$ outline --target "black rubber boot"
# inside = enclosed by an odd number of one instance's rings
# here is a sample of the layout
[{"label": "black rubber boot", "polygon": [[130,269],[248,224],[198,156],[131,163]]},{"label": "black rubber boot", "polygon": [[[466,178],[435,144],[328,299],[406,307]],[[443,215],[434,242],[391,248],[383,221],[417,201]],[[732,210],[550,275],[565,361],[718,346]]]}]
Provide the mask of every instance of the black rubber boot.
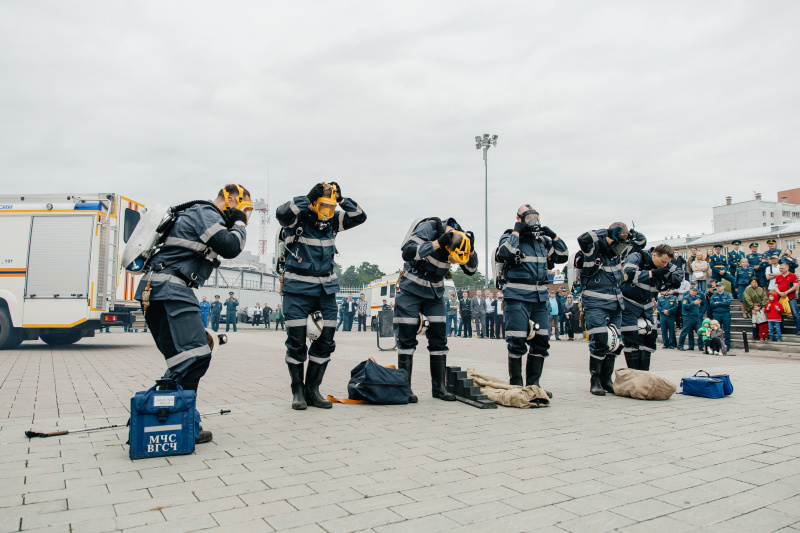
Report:
[{"label": "black rubber boot", "polygon": [[625,358],[627,367],[631,369],[640,370],[641,360],[641,351],[633,351],[631,352],[625,352]]},{"label": "black rubber boot", "polygon": [[212,432],[204,430],[200,424],[199,431],[199,435],[195,439],[195,444],[201,444],[211,442],[213,438]]},{"label": "black rubber boot", "polygon": [[[539,383],[543,370],[544,358],[528,354],[526,365],[526,377],[525,382],[526,386],[534,385],[540,387]],[[548,398],[552,398],[552,393],[545,390]]]},{"label": "black rubber boot", "polygon": [[418,403],[418,398],[411,389],[411,380],[413,364],[413,355],[407,354],[398,354],[398,368],[407,370],[408,375],[409,395],[408,399],[409,403]]},{"label": "black rubber boot", "polygon": [[454,394],[448,392],[446,388],[445,378],[446,370],[446,356],[442,355],[430,355],[430,369],[432,381],[432,396],[446,401],[455,401],[456,399]]},{"label": "black rubber boot", "polygon": [[508,359],[509,385],[521,386],[523,385],[522,376],[522,360],[521,356],[515,357],[509,355]]},{"label": "black rubber boot", "polygon": [[603,360],[600,360],[590,356],[590,371],[591,375],[590,384],[590,392],[595,395],[600,396],[605,396],[606,393],[601,384],[601,377]]},{"label": "black rubber boot", "polygon": [[642,351],[640,358],[639,370],[648,371],[650,370],[651,353],[646,351]]},{"label": "black rubber boot", "polygon": [[321,383],[328,363],[320,364],[309,361],[306,373],[305,388],[305,397],[307,405],[315,407],[328,409],[332,407],[332,403],[324,398],[319,391],[319,387]]},{"label": "black rubber boot", "polygon": [[301,362],[301,364],[287,364],[291,378],[291,382],[292,402],[291,407],[295,410],[305,410],[307,407],[305,396],[303,380],[304,366]]},{"label": "black rubber boot", "polygon": [[601,369],[601,387],[608,393],[614,394],[614,391],[612,378],[614,371],[616,355],[609,353],[603,361]]}]

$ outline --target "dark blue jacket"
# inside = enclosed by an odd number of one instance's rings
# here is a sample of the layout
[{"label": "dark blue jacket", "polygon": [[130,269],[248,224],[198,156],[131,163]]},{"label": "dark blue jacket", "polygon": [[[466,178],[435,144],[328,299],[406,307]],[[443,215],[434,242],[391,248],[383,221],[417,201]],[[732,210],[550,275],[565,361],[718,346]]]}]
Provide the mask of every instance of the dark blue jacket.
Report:
[{"label": "dark blue jacket", "polygon": [[710,306],[712,314],[716,317],[720,314],[729,313],[732,300],[731,294],[727,292],[720,293],[716,292],[710,299]]},{"label": "dark blue jacket", "polygon": [[[670,295],[668,296],[662,296],[664,295],[658,297],[657,304],[657,308],[658,312],[662,315],[674,317],[678,308],[679,304],[677,296]],[[665,311],[669,311],[669,315],[665,315]]]},{"label": "dark blue jacket", "polygon": [[[584,256],[584,265],[581,272],[582,300],[584,306],[599,309],[614,310],[621,307],[622,297],[620,286],[622,275],[621,257],[609,246],[606,240],[608,233],[607,229],[589,230],[578,238],[578,244]],[[646,238],[637,232],[634,237],[634,246],[641,248],[646,244]]]},{"label": "dark blue jacket", "polygon": [[[433,249],[433,241],[437,240],[441,233],[438,222],[434,220],[428,220],[419,224],[407,241],[401,248],[404,265],[404,269],[399,289],[424,298],[442,298],[444,294],[444,277],[450,270],[449,253],[445,248]],[[478,261],[477,253],[473,253],[467,263],[460,266],[465,274],[472,276],[477,271]]]},{"label": "dark blue jacket", "polygon": [[708,260],[709,266],[712,272],[718,275],[722,275],[719,273],[724,270],[726,274],[729,269],[726,257],[720,254],[712,254]]},{"label": "dark blue jacket", "polygon": [[[699,292],[696,296],[692,297],[690,293],[687,293],[682,300],[682,316],[684,321],[690,321],[699,320],[702,318],[705,306],[704,298]],[[694,303],[697,300],[701,301],[699,306]]]},{"label": "dark blue jacket", "polygon": [[737,286],[743,285],[747,285],[750,283],[750,279],[755,276],[753,268],[749,266],[746,268],[740,266],[737,269],[735,277],[735,282]]},{"label": "dark blue jacket", "polygon": [[745,258],[745,252],[741,250],[738,251],[732,250],[727,253],[727,261],[729,268],[731,274],[734,275],[738,271],[739,265],[741,260]]},{"label": "dark blue jacket", "polygon": [[209,308],[211,316],[218,316],[221,314],[222,308],[222,303],[217,301],[215,301],[210,304]]},{"label": "dark blue jacket", "polygon": [[[203,286],[218,263],[218,257],[233,258],[239,255],[245,246],[246,232],[244,226],[234,225],[229,231],[226,227],[222,212],[214,206],[204,204],[193,206],[181,212],[164,242],[164,247],[151,258],[149,265],[152,271],[143,274],[135,295],[136,300],[141,301],[143,291],[149,281],[151,285],[150,300],[164,300],[181,301],[199,308],[199,303],[195,294],[188,284]],[[177,274],[158,272],[165,269]]]},{"label": "dark blue jacket", "polygon": [[[340,205],[342,209],[337,209],[329,223],[323,226],[317,223],[317,215],[309,209],[310,202],[306,196],[298,196],[276,208],[276,217],[281,226],[290,234],[286,239],[286,247],[294,253],[287,253],[283,288],[283,292],[306,295],[335,294],[339,288],[339,282],[334,270],[335,265],[334,258],[336,253],[335,238],[337,232],[350,229],[363,223],[367,217],[361,208],[351,198],[344,198]],[[303,232],[298,235],[293,234],[301,226]],[[298,256],[301,260],[296,259],[294,255]]]},{"label": "dark blue jacket", "polygon": [[[555,241],[546,236],[534,237],[532,235],[516,236],[509,229],[500,238],[497,254],[499,259],[508,265],[506,274],[507,282],[503,290],[504,298],[535,302],[542,302],[547,301],[549,297],[547,284],[549,280],[548,269],[548,263],[555,264],[562,264],[567,262],[569,256],[567,246],[561,238]],[[520,257],[520,263],[515,262],[516,257]]]},{"label": "dark blue jacket", "polygon": [[[657,287],[659,280],[650,277],[650,271],[655,269],[650,252],[642,250],[630,254],[625,261],[623,268],[623,281],[621,285],[622,292],[626,305],[631,304],[644,309],[652,308],[652,299],[659,296]],[[671,273],[677,273],[683,280],[684,272],[675,263],[671,262],[667,265]]]}]

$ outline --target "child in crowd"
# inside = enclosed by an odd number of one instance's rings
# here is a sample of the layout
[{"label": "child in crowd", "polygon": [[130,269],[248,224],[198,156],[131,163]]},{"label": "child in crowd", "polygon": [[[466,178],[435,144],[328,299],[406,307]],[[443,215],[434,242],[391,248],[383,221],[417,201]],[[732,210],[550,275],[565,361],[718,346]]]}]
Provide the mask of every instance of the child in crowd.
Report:
[{"label": "child in crowd", "polygon": [[779,298],[776,292],[771,292],[769,295],[769,301],[765,307],[765,311],[769,328],[768,337],[776,341],[781,341],[781,327],[783,311],[783,305],[779,302]]},{"label": "child in crowd", "polygon": [[753,340],[759,339],[766,342],[768,335],[768,330],[767,317],[765,313],[761,308],[760,303],[754,303],[752,310],[753,336]]},{"label": "child in crowd", "polygon": [[711,333],[710,320],[706,318],[703,320],[701,328],[697,332],[700,341],[703,345],[705,353],[709,354],[713,353],[710,350]]},{"label": "child in crowd", "polygon": [[720,323],[716,320],[712,320],[710,324],[710,339],[709,346],[714,355],[727,355],[724,334],[724,330],[720,327]]}]

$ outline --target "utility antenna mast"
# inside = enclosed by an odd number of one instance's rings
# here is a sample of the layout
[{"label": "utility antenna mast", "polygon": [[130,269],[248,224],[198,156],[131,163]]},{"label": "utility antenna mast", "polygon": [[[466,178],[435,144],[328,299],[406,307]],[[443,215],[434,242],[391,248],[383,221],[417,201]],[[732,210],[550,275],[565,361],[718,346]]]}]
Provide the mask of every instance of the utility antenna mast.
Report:
[{"label": "utility antenna mast", "polygon": [[267,228],[269,221],[269,207],[267,202],[262,197],[254,201],[253,206],[254,211],[258,211],[260,213],[259,236],[259,255],[265,258],[267,251]]}]

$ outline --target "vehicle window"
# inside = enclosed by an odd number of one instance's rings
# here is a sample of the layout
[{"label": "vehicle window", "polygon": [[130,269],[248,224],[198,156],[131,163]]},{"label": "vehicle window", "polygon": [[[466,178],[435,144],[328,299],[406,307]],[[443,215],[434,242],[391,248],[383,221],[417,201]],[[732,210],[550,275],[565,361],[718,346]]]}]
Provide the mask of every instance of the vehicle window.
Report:
[{"label": "vehicle window", "polygon": [[393,284],[391,285],[390,286],[390,297],[393,298],[395,297],[396,286]]},{"label": "vehicle window", "polygon": [[128,208],[126,208],[124,214],[124,221],[123,242],[127,243],[141,217],[141,213]]},{"label": "vehicle window", "polygon": [[387,292],[387,286],[382,286],[381,289],[381,296],[386,296]]}]

